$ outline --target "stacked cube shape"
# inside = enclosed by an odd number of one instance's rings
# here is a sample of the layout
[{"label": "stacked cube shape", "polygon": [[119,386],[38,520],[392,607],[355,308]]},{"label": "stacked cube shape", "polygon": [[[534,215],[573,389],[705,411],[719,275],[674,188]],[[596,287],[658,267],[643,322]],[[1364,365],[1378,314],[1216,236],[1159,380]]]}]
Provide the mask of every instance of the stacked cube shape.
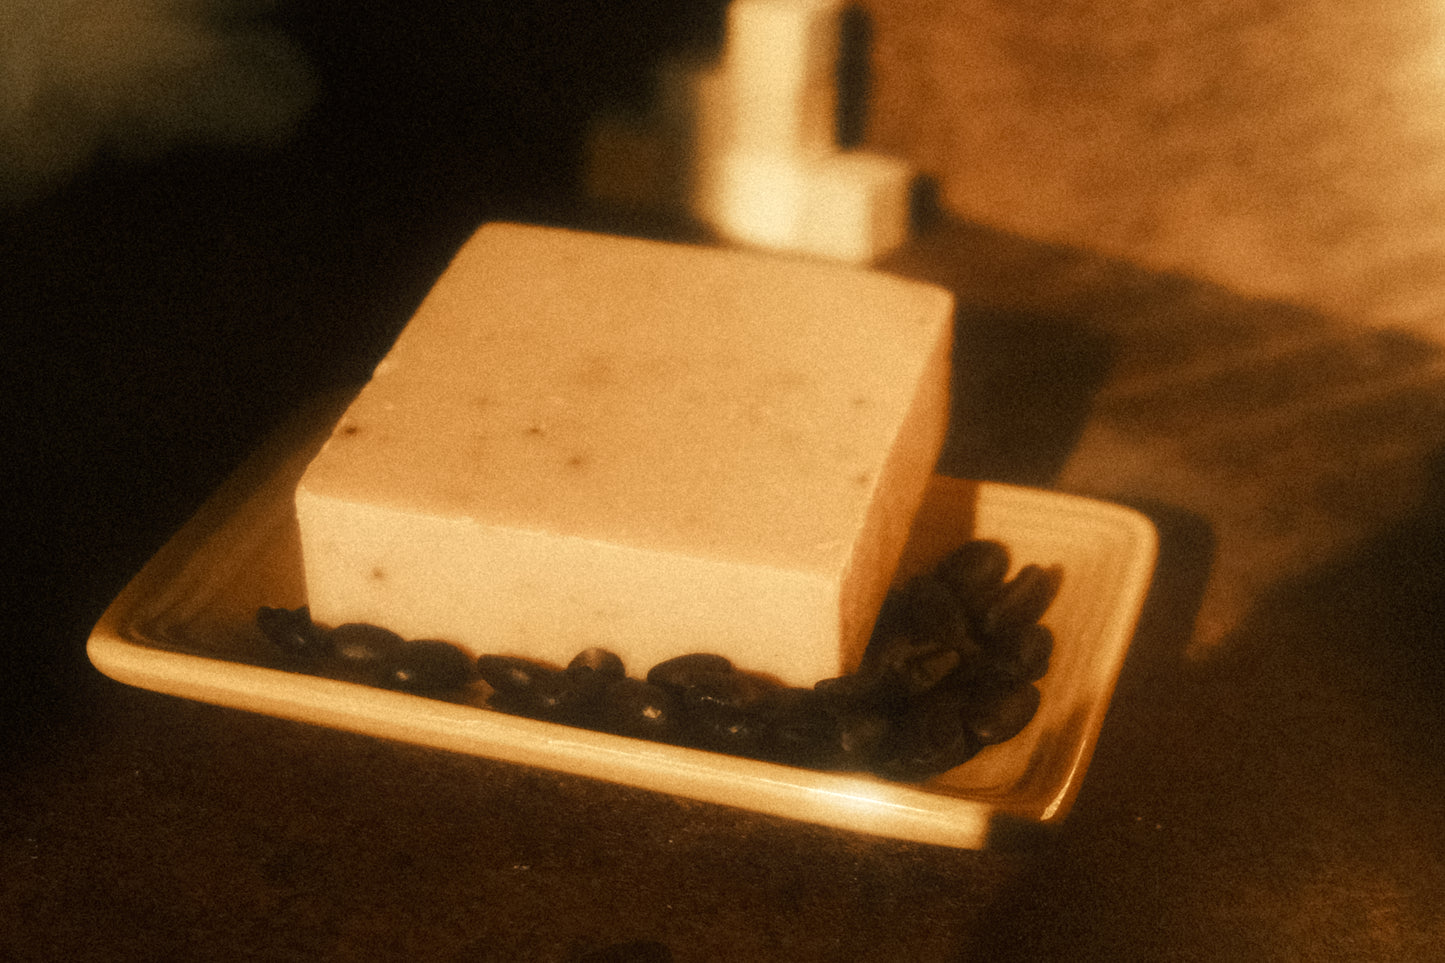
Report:
[{"label": "stacked cube shape", "polygon": [[869,263],[903,241],[908,233],[912,171],[904,161],[867,151],[838,149],[836,141],[837,69],[843,4],[837,0],[734,0],[728,10],[726,42],[717,62],[670,61],[660,69],[652,115],[642,118],[604,117],[594,127],[587,189],[595,198],[649,207],[680,205],[727,240],[759,248],[795,252],[853,263]]}]

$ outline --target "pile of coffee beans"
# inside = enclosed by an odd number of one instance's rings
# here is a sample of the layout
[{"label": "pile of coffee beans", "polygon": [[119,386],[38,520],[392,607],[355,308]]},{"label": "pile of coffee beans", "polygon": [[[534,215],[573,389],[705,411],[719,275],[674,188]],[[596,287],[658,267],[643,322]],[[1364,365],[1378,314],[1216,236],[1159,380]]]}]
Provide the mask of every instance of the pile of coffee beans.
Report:
[{"label": "pile of coffee beans", "polygon": [[307,609],[261,608],[255,617],[262,634],[295,662],[365,683],[434,697],[458,691],[480,678],[490,690],[486,705],[500,711],[597,730],[818,769],[872,772],[895,780],[920,781],[962,764],[983,748],[1012,738],[1035,716],[1041,698],[1036,682],[1046,674],[1054,645],[1053,633],[1039,621],[1058,593],[1063,574],[1057,566],[1023,565],[1011,578],[1009,550],[1000,542],[980,539],[965,543],[936,567],[889,594],[857,671],[803,689],[736,667],[721,654],[687,654],[656,664],[641,678],[629,676],[619,655],[597,647],[582,651],[565,667],[514,656],[485,655],[474,661],[463,649],[441,639],[408,640],[384,628],[355,622],[328,629],[313,622]]}]

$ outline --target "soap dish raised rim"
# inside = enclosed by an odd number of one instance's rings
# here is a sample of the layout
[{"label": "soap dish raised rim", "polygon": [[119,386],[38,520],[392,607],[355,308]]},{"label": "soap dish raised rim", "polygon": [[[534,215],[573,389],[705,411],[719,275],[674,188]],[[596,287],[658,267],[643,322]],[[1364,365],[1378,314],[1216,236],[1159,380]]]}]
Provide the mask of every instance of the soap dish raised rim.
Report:
[{"label": "soap dish raised rim", "polygon": [[239,469],[140,571],[101,616],[87,643],[90,660],[103,674],[123,683],[193,700],[524,765],[531,765],[846,830],[951,847],[984,848],[999,825],[1055,823],[1068,812],[1084,777],[1149,586],[1157,554],[1157,533],[1148,518],[1129,508],[1084,497],[1007,485],[934,476],[898,573],[900,579],[922,569],[967,537],[996,537],[1009,545],[1017,562],[1060,563],[1066,571],[1064,586],[1045,620],[1059,637],[1038,714],[1022,734],[926,784],[893,783],[870,776],[815,771],[644,741],[503,714],[474,704],[431,699],[268,666],[251,621],[257,605],[299,605],[305,597],[291,496],[293,485],[348,399],[324,398],[295,418]]}]

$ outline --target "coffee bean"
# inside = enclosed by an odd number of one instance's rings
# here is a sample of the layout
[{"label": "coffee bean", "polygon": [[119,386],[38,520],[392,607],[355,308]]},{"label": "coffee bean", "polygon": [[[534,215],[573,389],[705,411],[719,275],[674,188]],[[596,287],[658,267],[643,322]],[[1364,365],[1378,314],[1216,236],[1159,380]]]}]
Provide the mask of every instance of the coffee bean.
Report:
[{"label": "coffee bean", "polygon": [[1010,684],[1003,682],[995,685],[985,685],[969,697],[965,712],[966,724],[971,736],[983,747],[1003,742],[1019,734],[1034,717],[1040,704],[1040,691],[1033,684]]},{"label": "coffee bean", "polygon": [[578,700],[563,670],[537,661],[512,656],[484,655],[477,660],[477,673],[494,690],[488,704],[503,711],[534,717],[561,721],[573,713]]},{"label": "coffee bean", "polygon": [[982,629],[985,635],[994,637],[1004,635],[1040,618],[1052,603],[1062,583],[1062,569],[1058,566],[1045,567],[1035,564],[1026,564],[1000,590],[985,611],[982,622]]},{"label": "coffee bean", "polygon": [[937,577],[955,592],[963,605],[975,618],[980,617],[994,595],[1002,585],[1011,563],[1009,551],[1001,542],[976,538],[966,543],[943,559],[936,568]]},{"label": "coffee bean", "polygon": [[441,640],[427,639],[406,642],[384,659],[380,673],[383,683],[389,687],[420,694],[435,694],[463,687],[472,676],[472,660],[469,654],[454,644]]},{"label": "coffee bean", "polygon": [[690,684],[677,690],[684,730],[702,747],[749,756],[760,751],[765,735],[767,720],[764,705],[766,694],[777,686],[756,675],[735,671],[699,673]]},{"label": "coffee bean", "polygon": [[853,771],[866,771],[874,768],[890,729],[890,723],[887,717],[876,711],[861,709],[846,712],[839,717],[837,732],[837,753],[833,767]]},{"label": "coffee bean", "polygon": [[732,671],[725,673],[715,673],[703,674],[692,683],[682,689],[682,704],[689,712],[727,712],[748,711],[760,703],[768,691],[777,686],[754,674]]},{"label": "coffee bean", "polygon": [[597,718],[597,727],[612,733],[657,741],[672,742],[677,740],[679,729],[676,698],[664,688],[639,679],[624,677],[608,686],[600,703]]},{"label": "coffee bean", "polygon": [[935,640],[922,641],[906,636],[895,636],[886,640],[874,650],[871,663],[858,673],[866,682],[871,681],[871,704],[880,708],[905,708],[908,701],[930,690],[947,678],[967,668],[970,676],[978,659],[978,647],[972,644],[967,661],[958,649]]},{"label": "coffee bean", "polygon": [[751,712],[700,713],[684,712],[681,725],[683,739],[692,746],[733,755],[748,756],[761,755],[765,749],[768,730],[765,721]]},{"label": "coffee bean", "polygon": [[933,689],[957,671],[963,662],[957,649],[941,648],[936,650],[922,653],[908,661],[905,669],[904,680],[906,692],[911,696],[921,695]]},{"label": "coffee bean", "polygon": [[763,743],[759,755],[770,760],[822,770],[867,771],[872,768],[889,728],[888,718],[881,712],[836,699],[822,689],[779,688],[767,694],[756,713],[764,719]]},{"label": "coffee bean", "polygon": [[965,720],[965,713],[969,706],[967,693],[955,690],[944,690],[930,693],[916,702],[890,729],[877,769],[885,777],[908,781],[920,781],[951,769],[973,757],[980,747]]},{"label": "coffee bean", "polygon": [[583,650],[571,660],[564,671],[567,682],[573,692],[576,712],[580,715],[579,724],[590,724],[586,717],[595,715],[608,687],[626,677],[624,663],[618,655],[606,649],[594,647]]},{"label": "coffee bean", "polygon": [[695,653],[678,656],[654,665],[646,675],[646,681],[669,689],[680,690],[714,675],[731,673],[733,669],[732,663],[724,656],[707,653]]},{"label": "coffee bean", "polygon": [[607,684],[618,680],[626,676],[624,663],[616,653],[599,647],[591,647],[578,653],[569,663],[565,670],[571,679],[579,685],[588,686],[598,683]]},{"label": "coffee bean", "polygon": [[266,639],[287,655],[309,660],[319,659],[332,654],[333,646],[326,633],[312,622],[308,606],[302,606],[296,609],[276,608],[263,606],[256,611],[255,623]]},{"label": "coffee bean", "polygon": [[765,696],[759,711],[767,723],[760,754],[775,761],[813,768],[831,768],[836,754],[838,719],[835,709],[839,704],[824,692],[798,688],[780,687]]},{"label": "coffee bean", "polygon": [[1023,626],[1011,634],[995,640],[993,651],[993,665],[999,673],[1018,681],[1031,682],[1041,679],[1047,672],[1054,645],[1054,635],[1048,627],[1038,622],[1032,622]]},{"label": "coffee bean", "polygon": [[952,648],[964,648],[973,644],[968,614],[959,596],[942,580],[934,574],[927,574],[911,580],[904,590],[904,600],[910,611],[909,634],[920,641],[935,642]]},{"label": "coffee bean", "polygon": [[385,628],[365,623],[346,623],[328,631],[327,637],[331,646],[335,662],[342,672],[368,684],[379,685],[384,683],[386,663],[406,642],[400,635]]},{"label": "coffee bean", "polygon": [[814,686],[814,691],[839,706],[840,712],[843,707],[853,707],[861,705],[877,705],[891,697],[885,691],[885,680],[879,674],[860,672],[819,680]]}]

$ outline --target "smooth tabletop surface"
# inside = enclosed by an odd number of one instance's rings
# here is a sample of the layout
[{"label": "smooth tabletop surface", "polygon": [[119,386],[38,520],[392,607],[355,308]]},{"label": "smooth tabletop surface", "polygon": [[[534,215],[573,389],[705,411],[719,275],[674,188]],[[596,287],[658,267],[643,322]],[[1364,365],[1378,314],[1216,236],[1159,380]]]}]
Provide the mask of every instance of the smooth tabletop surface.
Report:
[{"label": "smooth tabletop surface", "polygon": [[1438,344],[947,217],[933,221],[888,267],[949,285],[960,298],[958,408],[941,467],[951,474],[1106,496],[1146,511],[1162,533],[1158,571],[1079,798],[1060,829],[975,852],[904,843],[184,701],[112,683],[84,662],[84,638],[114,594],[254,446],[312,393],[364,375],[465,235],[495,216],[632,229],[566,201],[566,172],[529,168],[452,130],[442,107],[410,134],[359,132],[343,109],[277,153],[189,152],[146,164],[105,163],[51,196],[2,214],[0,316],[7,339],[6,525],[21,536],[8,558],[0,815],[0,958],[20,960],[1435,960],[1445,955],[1445,742],[1441,737],[1445,381]]}]

